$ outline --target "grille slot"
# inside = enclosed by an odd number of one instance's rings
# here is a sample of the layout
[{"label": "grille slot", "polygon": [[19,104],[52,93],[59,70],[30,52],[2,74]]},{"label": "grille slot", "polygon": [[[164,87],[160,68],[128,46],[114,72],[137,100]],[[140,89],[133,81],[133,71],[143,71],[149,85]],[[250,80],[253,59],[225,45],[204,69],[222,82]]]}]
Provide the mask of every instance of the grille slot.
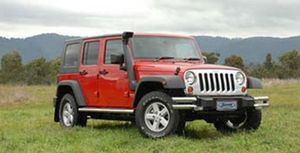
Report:
[{"label": "grille slot", "polygon": [[234,75],[231,73],[222,73],[210,72],[207,72],[203,73],[199,73],[198,76],[199,76],[200,92],[212,92],[219,93],[230,92],[234,92],[235,90]]},{"label": "grille slot", "polygon": [[207,73],[204,74],[205,79],[206,91],[209,91],[209,83]]}]

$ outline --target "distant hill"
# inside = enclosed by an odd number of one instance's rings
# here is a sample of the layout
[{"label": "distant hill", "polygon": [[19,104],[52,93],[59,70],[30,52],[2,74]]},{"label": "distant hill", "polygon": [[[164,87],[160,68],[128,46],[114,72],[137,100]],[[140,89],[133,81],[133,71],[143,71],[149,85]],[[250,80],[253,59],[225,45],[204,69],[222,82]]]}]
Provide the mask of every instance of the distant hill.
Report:
[{"label": "distant hill", "polygon": [[278,60],[278,56],[282,55],[283,53],[291,50],[296,49],[300,52],[300,36],[287,38],[260,37],[254,37],[242,39],[232,39],[221,37],[199,36],[195,36],[196,41],[197,40],[200,47],[202,51],[211,51],[216,52],[221,54],[219,61],[219,63],[224,63],[224,59],[229,56],[233,54],[239,55],[244,58],[244,63],[248,64],[253,63],[263,63],[268,52],[272,53],[273,60],[276,61]]},{"label": "distant hill", "polygon": [[[197,36],[194,37],[198,42],[202,51],[211,51],[220,53],[221,55],[219,63],[223,64],[225,58],[233,54],[236,54],[243,57],[246,64],[253,63],[263,63],[266,55],[268,52],[272,52],[273,60],[277,61],[277,57],[287,51],[294,49],[300,50],[300,36],[287,38],[258,37],[254,37],[242,39],[231,39],[223,37]],[[20,51],[22,56],[23,63],[27,63],[32,60],[41,56],[45,57],[49,60],[53,59],[59,56],[61,52],[63,44],[65,40],[75,38],[74,36],[64,36],[56,34],[43,34],[23,39],[16,38],[8,39],[0,36],[0,58],[8,52],[15,51]]]},{"label": "distant hill", "polygon": [[32,60],[39,57],[45,57],[49,60],[53,59],[59,56],[62,50],[62,48],[64,41],[68,39],[74,38],[76,37],[68,36],[64,36],[56,34],[42,34],[37,36],[29,37],[24,39],[14,38],[9,39],[2,37],[0,37],[0,58],[5,54],[12,51],[20,51],[22,58],[23,63],[27,63]]}]

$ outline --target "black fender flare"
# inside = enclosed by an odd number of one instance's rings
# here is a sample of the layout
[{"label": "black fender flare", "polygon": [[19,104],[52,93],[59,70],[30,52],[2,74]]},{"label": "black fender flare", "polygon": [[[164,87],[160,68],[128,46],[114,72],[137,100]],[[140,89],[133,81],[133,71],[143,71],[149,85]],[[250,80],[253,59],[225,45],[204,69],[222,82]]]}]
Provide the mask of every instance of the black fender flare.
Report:
[{"label": "black fender flare", "polygon": [[82,107],[86,106],[86,102],[84,97],[80,86],[78,82],[74,80],[65,80],[60,82],[59,82],[57,86],[56,95],[53,102],[55,110],[54,119],[55,122],[58,122],[59,120],[58,114],[59,108],[59,103],[61,99],[64,94],[70,92],[65,90],[70,87],[76,100],[77,106]]},{"label": "black fender flare", "polygon": [[165,89],[183,89],[181,90],[185,89],[185,85],[183,81],[179,76],[173,75],[151,75],[153,76],[148,76],[141,78],[137,85],[135,92],[135,94],[132,106],[135,107],[141,98],[143,96],[141,95],[143,88],[142,90],[143,84],[153,82],[157,83],[161,83],[162,87]]},{"label": "black fender flare", "polygon": [[58,95],[60,91],[60,87],[61,88],[65,86],[70,87],[72,89],[73,93],[73,95],[74,95],[78,106],[86,106],[86,102],[84,97],[80,86],[78,82],[74,80],[66,80],[62,81],[58,83],[56,96],[58,96]]},{"label": "black fender flare", "polygon": [[166,89],[185,89],[185,85],[183,81],[179,76],[171,75],[152,75],[154,76],[149,76],[141,78],[137,86],[136,90],[138,91],[141,84],[145,83],[146,82],[158,82],[162,83],[163,87]]},{"label": "black fender flare", "polygon": [[261,80],[257,78],[248,76],[247,79],[247,88],[252,89],[262,89],[263,88],[262,85]]}]

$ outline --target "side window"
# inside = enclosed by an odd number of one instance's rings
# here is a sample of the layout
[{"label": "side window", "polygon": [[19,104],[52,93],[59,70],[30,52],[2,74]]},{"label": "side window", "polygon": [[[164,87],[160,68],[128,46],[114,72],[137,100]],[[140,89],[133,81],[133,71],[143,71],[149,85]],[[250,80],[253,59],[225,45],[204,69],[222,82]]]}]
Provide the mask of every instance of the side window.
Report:
[{"label": "side window", "polygon": [[78,63],[80,54],[80,45],[79,43],[75,43],[73,44],[68,44],[66,47],[65,57],[64,62],[64,67],[78,67]]},{"label": "side window", "polygon": [[122,54],[124,53],[123,50],[122,40],[121,39],[117,39],[115,40],[108,40],[106,43],[105,54],[105,58],[104,63],[107,64],[111,64],[110,55],[113,54]]},{"label": "side window", "polygon": [[97,65],[98,63],[98,58],[100,42],[98,41],[94,41],[96,42],[89,42],[85,43],[84,48],[83,58],[82,63],[84,65]]}]

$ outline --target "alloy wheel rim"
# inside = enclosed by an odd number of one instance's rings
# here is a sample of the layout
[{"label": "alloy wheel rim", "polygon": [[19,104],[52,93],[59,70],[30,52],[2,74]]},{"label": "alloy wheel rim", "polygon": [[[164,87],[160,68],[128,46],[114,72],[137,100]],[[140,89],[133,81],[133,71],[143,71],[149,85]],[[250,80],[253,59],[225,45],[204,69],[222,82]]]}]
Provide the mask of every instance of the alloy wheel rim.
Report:
[{"label": "alloy wheel rim", "polygon": [[147,108],[144,115],[144,119],[147,127],[152,131],[156,132],[160,132],[164,130],[169,125],[170,119],[170,114],[169,110],[165,105],[160,102],[155,102],[151,104],[147,107]]},{"label": "alloy wheel rim", "polygon": [[73,109],[70,103],[68,102],[64,105],[63,109],[63,113],[62,111],[63,115],[63,121],[66,126],[72,126],[72,125],[74,121],[74,114]]},{"label": "alloy wheel rim", "polygon": [[230,128],[235,129],[239,129],[240,128],[246,123],[247,119],[247,113],[244,114],[244,120],[243,118],[242,122],[237,123],[233,123],[232,121],[228,119],[225,124]]}]

